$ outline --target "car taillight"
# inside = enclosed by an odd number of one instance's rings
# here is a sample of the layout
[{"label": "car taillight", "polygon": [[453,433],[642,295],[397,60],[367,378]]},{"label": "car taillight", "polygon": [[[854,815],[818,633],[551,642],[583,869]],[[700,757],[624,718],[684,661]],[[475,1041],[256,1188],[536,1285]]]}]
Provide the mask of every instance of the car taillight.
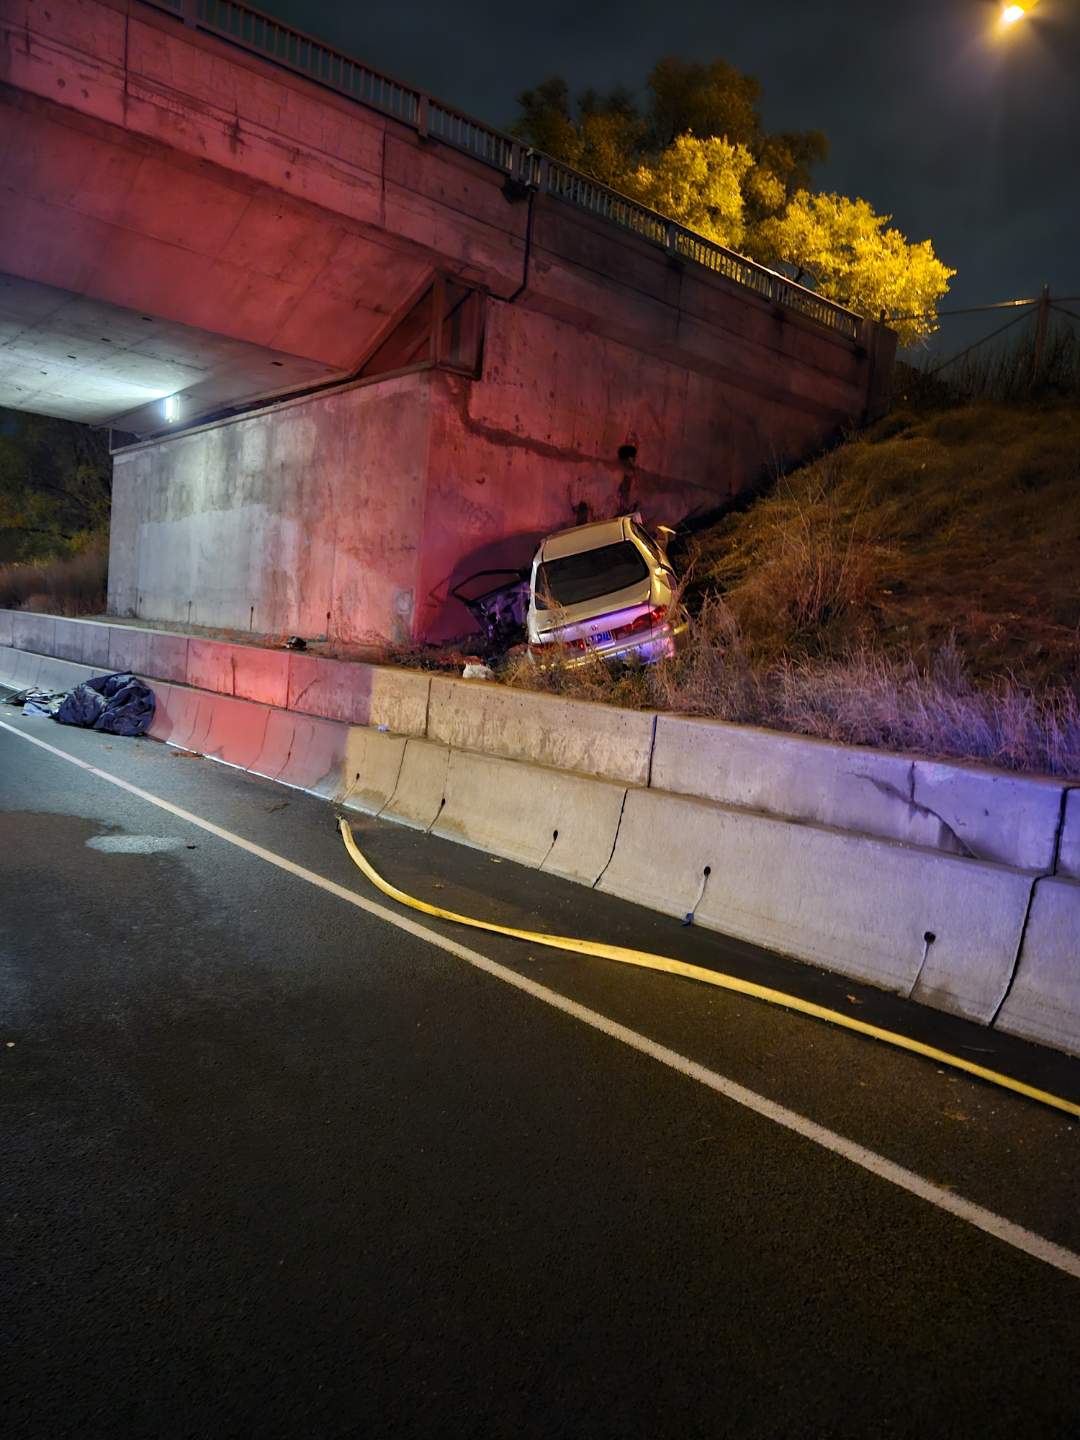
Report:
[{"label": "car taillight", "polygon": [[622,637],[654,629],[663,622],[667,614],[666,607],[653,607],[641,614],[628,624],[613,631],[614,635]]}]

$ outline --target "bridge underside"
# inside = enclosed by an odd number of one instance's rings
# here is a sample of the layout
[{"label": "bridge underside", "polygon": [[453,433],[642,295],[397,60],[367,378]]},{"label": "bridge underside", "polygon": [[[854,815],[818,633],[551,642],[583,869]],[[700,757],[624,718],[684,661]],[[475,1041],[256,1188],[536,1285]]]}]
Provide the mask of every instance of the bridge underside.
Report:
[{"label": "bridge underside", "polygon": [[164,429],[166,399],[177,423],[284,391],[292,391],[335,378],[336,372],[309,358],[247,343],[227,336],[15,276],[0,274],[0,406],[141,434]]}]

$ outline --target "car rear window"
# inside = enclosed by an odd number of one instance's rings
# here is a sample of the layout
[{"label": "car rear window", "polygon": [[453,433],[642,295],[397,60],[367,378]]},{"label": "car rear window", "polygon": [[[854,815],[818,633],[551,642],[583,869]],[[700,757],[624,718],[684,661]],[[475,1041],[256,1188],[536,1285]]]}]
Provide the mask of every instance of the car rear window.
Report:
[{"label": "car rear window", "polygon": [[647,563],[637,547],[627,540],[551,560],[537,566],[535,604],[538,609],[567,607],[625,589],[645,579],[649,573]]}]

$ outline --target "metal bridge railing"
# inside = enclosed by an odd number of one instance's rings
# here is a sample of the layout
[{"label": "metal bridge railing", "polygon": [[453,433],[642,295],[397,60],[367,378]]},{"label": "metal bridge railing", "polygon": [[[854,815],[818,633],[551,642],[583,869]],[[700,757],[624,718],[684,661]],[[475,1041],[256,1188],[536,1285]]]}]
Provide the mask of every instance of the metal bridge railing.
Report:
[{"label": "metal bridge railing", "polygon": [[329,46],[236,0],[143,0],[155,8],[171,13],[195,28],[228,41],[404,123],[558,199],[635,234],[685,260],[704,267],[774,303],[801,314],[834,331],[854,339],[861,323],[856,313],[680,225],[583,174],[528,147],[520,141],[379,72]]}]

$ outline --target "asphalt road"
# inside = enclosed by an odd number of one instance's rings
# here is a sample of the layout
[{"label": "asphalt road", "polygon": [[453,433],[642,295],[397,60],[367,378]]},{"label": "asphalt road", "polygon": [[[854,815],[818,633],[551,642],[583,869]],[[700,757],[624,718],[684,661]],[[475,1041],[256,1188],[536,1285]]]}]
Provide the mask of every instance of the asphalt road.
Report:
[{"label": "asphalt road", "polygon": [[[690,1436],[1074,1436],[1080,1432],[1080,1279],[933,1203],[933,1195],[959,1196],[1069,1252],[1080,1253],[1080,1124],[1015,1096],[813,1021],[699,985],[408,917],[495,963],[494,973],[0,729],[0,1049],[3,1243],[0,1431],[7,1437]],[[357,840],[402,889],[486,918],[650,948],[798,992],[1080,1097],[1077,1063],[531,871],[397,827],[357,819]],[[405,917],[375,893],[348,860],[326,803],[158,745],[70,730],[0,707],[0,720]],[[706,1070],[867,1149],[882,1174],[703,1083]],[[892,1183],[888,1161],[933,1184],[929,1199]]]}]

